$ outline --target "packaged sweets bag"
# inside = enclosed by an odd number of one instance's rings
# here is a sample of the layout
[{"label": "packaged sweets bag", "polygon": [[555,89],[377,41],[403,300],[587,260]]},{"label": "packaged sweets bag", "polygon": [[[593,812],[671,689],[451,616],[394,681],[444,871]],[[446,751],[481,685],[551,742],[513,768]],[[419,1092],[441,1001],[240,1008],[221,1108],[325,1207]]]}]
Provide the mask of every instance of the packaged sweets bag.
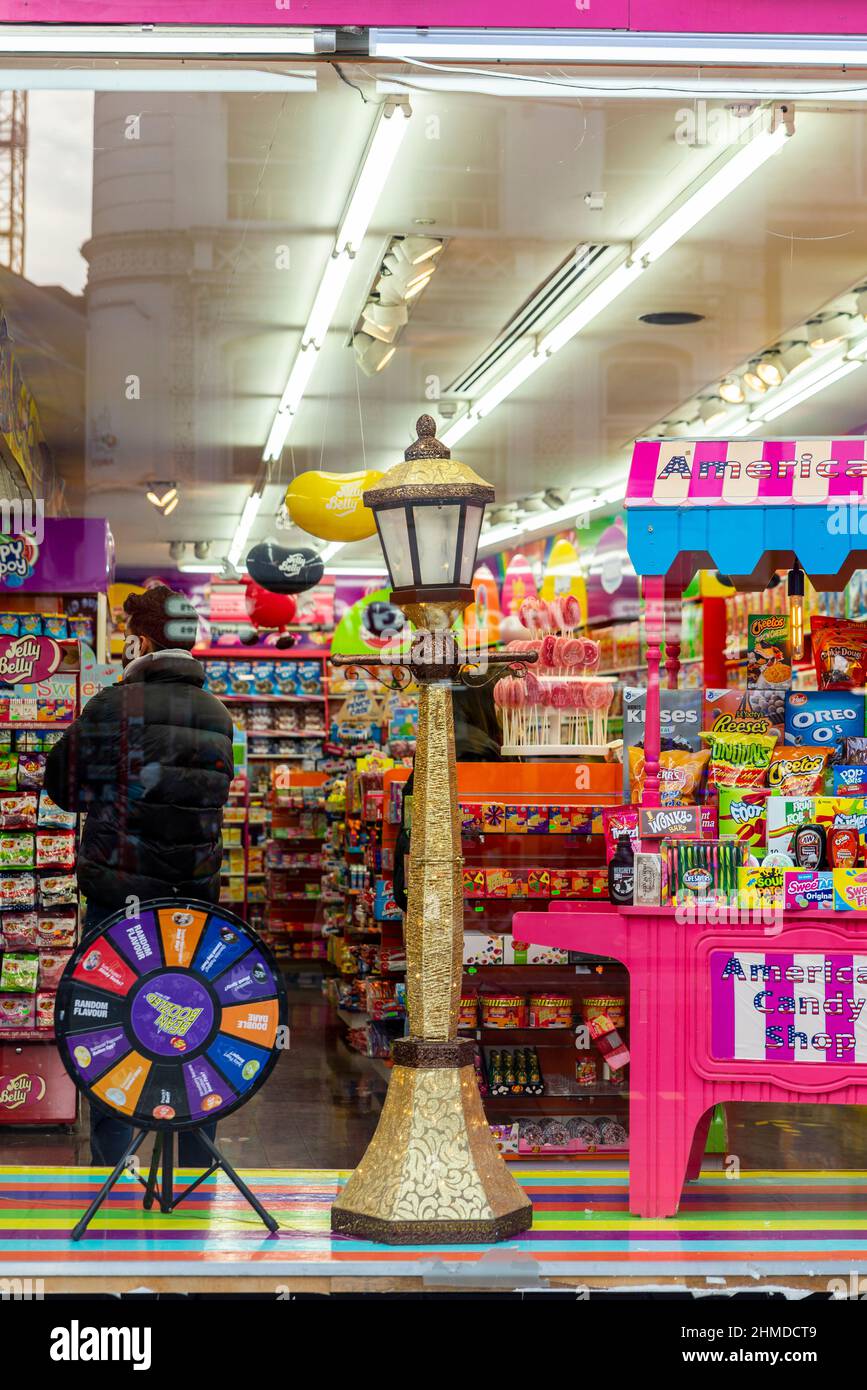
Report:
[{"label": "packaged sweets bag", "polygon": [[841,761],[846,764],[867,767],[867,737],[849,736],[843,739]]},{"label": "packaged sweets bag", "polygon": [[36,993],[39,966],[39,958],[37,954],[12,952],[6,951],[0,962],[0,992]]},{"label": "packaged sweets bag", "polygon": [[[660,689],[660,718],[661,746],[665,748],[696,751],[701,748],[699,735],[702,727],[702,694],[701,690],[675,691]],[[624,744],[623,773],[624,778],[623,791],[624,801],[631,800],[631,773],[629,751],[632,747],[643,748],[646,711],[646,688],[625,686],[623,690],[623,740]]]},{"label": "packaged sweets bag", "polygon": [[[665,750],[660,753],[660,801],[661,805],[692,804],[703,794],[709,753],[707,749],[697,751]],[[629,749],[630,773],[633,803],[638,803],[643,795],[645,775],[645,757],[643,747]]]},{"label": "packaged sweets bag", "polygon": [[785,743],[791,745],[829,746],[837,758],[843,753],[843,740],[853,737],[863,738],[865,725],[865,698],[863,694],[839,693],[820,691],[791,691],[786,695],[785,718]]},{"label": "packaged sweets bag", "polygon": [[0,829],[6,830],[13,829],[31,829],[36,825],[37,805],[37,798],[35,793],[23,793],[19,794],[0,794]]},{"label": "packaged sweets bag", "polygon": [[711,753],[708,785],[718,787],[761,787],[765,784],[772,751],[777,741],[775,734],[723,733],[712,731],[703,735],[711,743]]},{"label": "packaged sweets bag", "polygon": [[27,832],[0,833],[0,870],[8,868],[32,868],[34,864],[34,834]]},{"label": "packaged sweets bag", "polygon": [[35,995],[7,994],[0,996],[0,1029],[19,1030],[35,1027],[36,1014]]},{"label": "packaged sweets bag", "polygon": [[795,747],[784,745],[773,748],[767,776],[767,785],[770,790],[787,796],[802,796],[819,794],[825,790],[825,779],[833,749],[826,746],[810,746],[804,745]]},{"label": "packaged sweets bag", "polygon": [[17,761],[17,783],[19,790],[38,790],[42,788],[45,773],[46,755],[41,752],[27,752],[19,755]]},{"label": "packaged sweets bag", "polygon": [[40,952],[38,958],[38,985],[40,989],[47,989],[56,990],[59,985],[65,967],[72,954],[71,950]]},{"label": "packaged sweets bag", "polygon": [[36,835],[36,864],[38,868],[73,868],[75,861],[75,835],[68,833],[56,833],[46,830],[37,830]]},{"label": "packaged sweets bag", "polygon": [[[52,801],[44,789],[39,792],[37,823],[40,828],[46,828],[74,830],[76,825],[76,812],[67,811],[58,806]],[[0,798],[0,814],[2,814],[2,798]]]},{"label": "packaged sweets bag", "polygon": [[36,891],[36,879],[34,874],[21,872],[8,874],[0,872],[0,909],[15,911],[32,909],[35,905]]},{"label": "packaged sweets bag", "polygon": [[3,937],[7,948],[25,948],[35,950],[39,944],[38,921],[35,911],[23,913],[4,913],[2,920]]},{"label": "packaged sweets bag", "polygon": [[818,690],[860,690],[867,684],[867,627],[859,622],[815,614],[811,619],[811,634]]}]

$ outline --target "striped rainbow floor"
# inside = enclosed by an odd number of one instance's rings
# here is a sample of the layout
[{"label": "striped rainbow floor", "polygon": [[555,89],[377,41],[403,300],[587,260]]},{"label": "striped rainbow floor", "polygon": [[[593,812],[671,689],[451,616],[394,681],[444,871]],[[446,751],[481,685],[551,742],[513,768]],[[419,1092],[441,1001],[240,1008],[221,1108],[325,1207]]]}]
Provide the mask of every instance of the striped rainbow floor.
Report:
[{"label": "striped rainbow floor", "polygon": [[334,1171],[248,1170],[243,1176],[280,1222],[280,1232],[271,1238],[226,1178],[211,1178],[173,1215],[142,1211],[140,1187],[128,1178],[118,1185],[78,1245],[69,1240],[70,1231],[103,1180],[103,1170],[67,1167],[0,1167],[0,1277],[93,1276],[104,1279],[132,1272],[145,1283],[150,1276],[220,1276],[237,1282],[242,1276],[345,1277],[466,1276],[481,1259],[487,1272],[519,1283],[541,1278],[700,1276],[817,1276],[867,1270],[867,1172],[748,1171],[735,1181],[711,1170],[686,1189],[677,1218],[647,1221],[628,1215],[626,1167],[614,1165],[590,1167],[518,1166],[511,1168],[534,1202],[534,1226],[524,1237],[496,1247],[449,1245],[407,1249],[330,1236],[329,1207],[345,1175]]}]

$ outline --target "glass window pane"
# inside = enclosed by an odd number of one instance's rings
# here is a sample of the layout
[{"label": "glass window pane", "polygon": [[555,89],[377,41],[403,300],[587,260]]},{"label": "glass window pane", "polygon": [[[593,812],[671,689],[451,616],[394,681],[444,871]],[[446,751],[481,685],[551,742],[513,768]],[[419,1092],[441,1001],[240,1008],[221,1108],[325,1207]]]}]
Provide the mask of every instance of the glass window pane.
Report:
[{"label": "glass window pane", "polygon": [[421,579],[422,583],[428,585],[446,585],[454,583],[454,567],[460,509],[456,503],[442,506],[415,506],[414,513]]},{"label": "glass window pane", "polygon": [[484,509],[480,506],[469,506],[465,506],[465,525],[459,560],[459,568],[458,583],[465,585],[470,585],[472,579]]},{"label": "glass window pane", "polygon": [[404,508],[398,507],[379,511],[378,518],[381,538],[386,560],[394,587],[411,587],[414,581],[408,537],[407,517]]}]

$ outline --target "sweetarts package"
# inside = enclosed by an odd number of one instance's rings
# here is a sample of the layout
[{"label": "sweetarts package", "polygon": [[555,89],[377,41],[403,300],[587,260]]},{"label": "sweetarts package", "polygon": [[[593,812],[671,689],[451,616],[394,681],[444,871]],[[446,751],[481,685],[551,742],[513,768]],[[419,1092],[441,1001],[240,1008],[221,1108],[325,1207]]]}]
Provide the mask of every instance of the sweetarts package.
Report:
[{"label": "sweetarts package", "polygon": [[838,868],[831,871],[833,884],[835,911],[848,911],[867,912],[867,868]]},{"label": "sweetarts package", "polygon": [[[702,726],[702,692],[698,690],[683,690],[675,691],[660,689],[660,720],[662,749],[689,751],[698,751],[702,746],[699,736]],[[644,733],[646,713],[646,687],[628,687],[623,688],[623,789],[624,801],[628,802],[631,798],[630,762],[629,748],[644,747]]]},{"label": "sweetarts package", "polygon": [[786,696],[784,737],[787,744],[840,747],[844,738],[864,735],[865,722],[865,696],[847,690],[833,691],[790,691]]},{"label": "sweetarts package", "polygon": [[784,907],[786,911],[821,910],[832,910],[834,906],[833,872],[825,870],[809,870],[787,869],[783,871],[784,883]]}]

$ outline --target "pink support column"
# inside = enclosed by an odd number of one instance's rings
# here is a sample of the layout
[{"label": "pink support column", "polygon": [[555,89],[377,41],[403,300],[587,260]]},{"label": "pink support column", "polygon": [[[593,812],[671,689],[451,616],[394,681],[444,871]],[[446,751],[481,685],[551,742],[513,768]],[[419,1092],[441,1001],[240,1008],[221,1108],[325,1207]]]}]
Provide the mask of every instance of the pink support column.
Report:
[{"label": "pink support column", "polygon": [[667,689],[677,690],[679,681],[682,622],[682,592],[679,584],[666,579],[664,616],[665,626],[665,668],[667,675]]},{"label": "pink support column", "polygon": [[642,588],[645,604],[644,618],[646,643],[645,654],[647,669],[647,688],[644,739],[645,757],[645,771],[643,801],[648,806],[660,805],[659,786],[659,767],[661,736],[660,721],[660,677],[661,647],[664,625],[665,581],[662,576],[643,577]]}]

